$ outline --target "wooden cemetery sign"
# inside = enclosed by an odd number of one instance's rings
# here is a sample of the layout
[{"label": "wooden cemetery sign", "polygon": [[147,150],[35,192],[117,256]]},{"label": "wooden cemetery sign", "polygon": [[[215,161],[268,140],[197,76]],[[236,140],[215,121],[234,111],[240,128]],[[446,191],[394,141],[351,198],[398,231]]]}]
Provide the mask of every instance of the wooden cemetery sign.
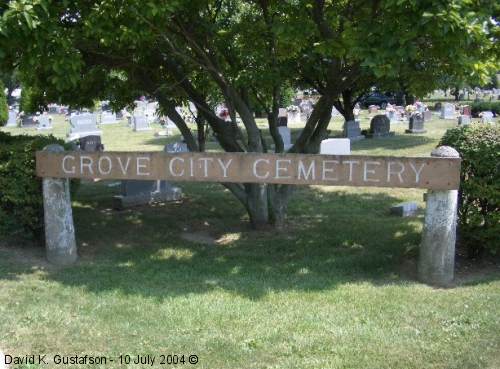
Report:
[{"label": "wooden cemetery sign", "polygon": [[359,186],[386,187],[417,188],[440,190],[458,189],[460,180],[460,158],[422,157],[418,158],[363,156],[342,156],[295,154],[220,153],[109,152],[88,153],[76,152],[49,153],[41,150],[37,155],[37,175],[41,177],[62,178],[81,178],[158,180],[209,182],[268,183],[303,185]]},{"label": "wooden cemetery sign", "polygon": [[46,251],[49,261],[61,265],[73,264],[78,258],[72,213],[68,178],[134,180],[154,180],[249,183],[271,183],[299,185],[365,186],[415,188],[431,189],[427,194],[426,211],[418,267],[420,280],[434,285],[447,286],[453,278],[455,247],[455,232],[457,208],[457,195],[460,182],[460,161],[458,152],[449,147],[441,147],[434,150],[431,157],[410,158],[396,157],[282,154],[232,153],[95,152],[67,152],[59,145],[50,145],[43,151],[37,152],[37,175],[43,178],[43,193]]}]

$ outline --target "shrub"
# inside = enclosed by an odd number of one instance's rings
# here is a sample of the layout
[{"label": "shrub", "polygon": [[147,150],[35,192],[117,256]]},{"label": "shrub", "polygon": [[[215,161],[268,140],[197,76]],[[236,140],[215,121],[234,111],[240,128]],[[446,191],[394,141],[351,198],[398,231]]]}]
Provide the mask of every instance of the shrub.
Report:
[{"label": "shrub", "polygon": [[41,179],[35,176],[35,152],[42,149],[47,145],[56,143],[65,146],[64,142],[52,136],[14,136],[0,131],[0,235],[12,238],[28,238],[43,242],[43,208]]},{"label": "shrub", "polygon": [[4,84],[0,81],[0,126],[2,126],[6,124],[8,120],[8,106],[6,97]]},{"label": "shrub", "polygon": [[496,116],[500,115],[500,101],[496,101],[488,102],[484,101],[482,102],[474,102],[471,107],[471,112],[473,117],[478,117],[479,113],[483,111],[492,111],[495,116]]},{"label": "shrub", "polygon": [[448,130],[439,144],[452,146],[459,152],[462,159],[461,176],[461,183],[459,193],[459,219],[460,241],[466,246],[470,256],[478,255],[488,248],[493,254],[500,251],[499,237],[500,233],[500,125],[473,124],[468,126]]}]

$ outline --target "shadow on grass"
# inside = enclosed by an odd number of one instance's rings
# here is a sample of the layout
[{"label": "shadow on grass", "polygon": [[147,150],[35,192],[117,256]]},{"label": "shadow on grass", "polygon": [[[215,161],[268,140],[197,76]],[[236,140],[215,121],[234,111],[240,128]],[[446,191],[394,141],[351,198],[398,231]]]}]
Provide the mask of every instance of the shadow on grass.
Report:
[{"label": "shadow on grass", "polygon": [[[317,190],[300,189],[290,211],[291,224],[285,232],[253,232],[240,224],[248,224],[243,208],[218,185],[188,186],[189,200],[181,204],[169,204],[165,206],[138,208],[117,213],[110,208],[113,188],[102,183],[82,185],[74,210],[81,262],[74,267],[62,269],[48,269],[48,278],[70,285],[83,286],[94,292],[119,289],[125,293],[163,297],[182,294],[199,293],[219,288],[252,298],[257,298],[272,290],[318,290],[331,288],[340,283],[369,278],[380,278],[394,272],[398,259],[407,247],[418,243],[418,233],[412,222],[395,218],[380,217],[396,199],[385,195],[323,193]],[[228,236],[229,242],[213,245],[196,244],[183,240],[179,234],[186,232],[207,231],[215,238]]]},{"label": "shadow on grass", "polygon": [[[117,291],[124,294],[138,295],[162,299],[174,296],[204,293],[215,290],[223,290],[249,299],[260,299],[270,292],[291,291],[318,291],[331,289],[340,284],[365,281],[372,284],[408,283],[408,279],[401,275],[401,261],[413,257],[420,239],[422,218],[399,218],[388,215],[388,207],[402,200],[382,192],[348,192],[338,191],[324,192],[319,188],[298,188],[290,207],[288,227],[282,231],[255,232],[249,229],[245,212],[232,196],[218,184],[183,184],[187,197],[183,202],[137,208],[118,212],[111,209],[111,196],[115,188],[102,183],[84,185],[75,200],[74,213],[80,258],[76,265],[68,268],[43,267],[47,279],[71,286],[83,287],[94,293]],[[181,233],[201,233],[209,235],[219,241],[212,244],[193,243],[182,238]],[[9,268],[3,278],[11,278],[18,274],[33,272],[33,266],[28,263]]]},{"label": "shadow on grass", "polygon": [[393,137],[379,138],[374,138],[362,140],[357,142],[353,143],[353,150],[365,150],[370,149],[383,148],[386,150],[398,150],[421,146],[437,141],[427,136],[421,135],[411,135],[397,134]]}]

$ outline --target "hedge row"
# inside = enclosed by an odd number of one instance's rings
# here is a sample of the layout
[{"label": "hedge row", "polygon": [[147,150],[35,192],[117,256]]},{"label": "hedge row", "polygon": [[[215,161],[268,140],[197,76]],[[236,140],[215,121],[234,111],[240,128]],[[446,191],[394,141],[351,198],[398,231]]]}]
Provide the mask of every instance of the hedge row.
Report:
[{"label": "hedge row", "polygon": [[440,145],[452,146],[459,152],[462,159],[461,176],[461,183],[459,193],[459,232],[461,243],[466,246],[470,256],[481,254],[485,249],[497,254],[500,250],[500,125],[471,124],[467,126],[459,127],[448,130],[441,140]]},{"label": "hedge row", "polygon": [[32,136],[22,135],[14,136],[0,131],[0,234],[13,238],[29,238],[43,241],[43,205],[41,180],[35,176],[35,154],[37,150],[41,150],[47,145],[56,143],[65,146],[65,142],[52,136]]},{"label": "hedge row", "polygon": [[484,111],[492,111],[495,116],[499,116],[500,114],[500,101],[494,101],[490,102],[474,102],[471,106],[471,112],[473,117],[478,117],[479,113],[483,112]]},{"label": "hedge row", "polygon": [[8,119],[8,106],[6,97],[5,92],[4,93],[5,88],[4,84],[0,81],[0,126],[4,126],[7,123]]}]

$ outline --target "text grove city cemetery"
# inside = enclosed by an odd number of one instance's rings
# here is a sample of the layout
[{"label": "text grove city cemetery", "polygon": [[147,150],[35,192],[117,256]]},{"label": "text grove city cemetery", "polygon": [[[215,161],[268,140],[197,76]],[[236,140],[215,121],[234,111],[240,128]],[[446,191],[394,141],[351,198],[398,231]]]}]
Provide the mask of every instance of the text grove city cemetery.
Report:
[{"label": "text grove city cemetery", "polygon": [[175,181],[258,183],[274,183],[304,185],[363,186],[388,187],[419,188],[442,190],[458,189],[460,180],[460,158],[411,158],[364,156],[340,156],[297,154],[210,153],[179,153],[173,154],[157,152],[119,152],[91,153],[73,152],[51,153],[40,151],[37,155],[37,175],[41,177],[64,178],[134,179],[147,180],[161,179]]}]

